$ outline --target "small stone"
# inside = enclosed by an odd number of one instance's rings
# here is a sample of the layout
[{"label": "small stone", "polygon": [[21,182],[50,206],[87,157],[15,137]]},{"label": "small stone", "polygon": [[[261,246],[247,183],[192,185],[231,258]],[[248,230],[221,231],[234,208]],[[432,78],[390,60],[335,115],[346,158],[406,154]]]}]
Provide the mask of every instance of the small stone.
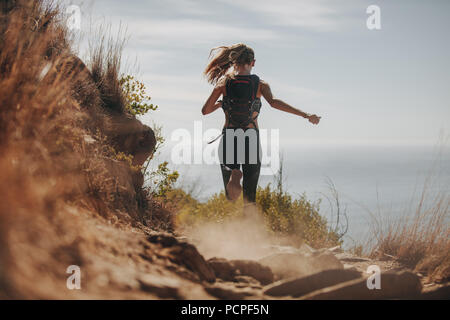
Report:
[{"label": "small stone", "polygon": [[271,296],[287,296],[298,297],[313,291],[351,280],[357,279],[362,277],[361,272],[350,270],[327,270],[315,274],[304,277],[279,281],[271,285],[265,289],[264,293]]}]

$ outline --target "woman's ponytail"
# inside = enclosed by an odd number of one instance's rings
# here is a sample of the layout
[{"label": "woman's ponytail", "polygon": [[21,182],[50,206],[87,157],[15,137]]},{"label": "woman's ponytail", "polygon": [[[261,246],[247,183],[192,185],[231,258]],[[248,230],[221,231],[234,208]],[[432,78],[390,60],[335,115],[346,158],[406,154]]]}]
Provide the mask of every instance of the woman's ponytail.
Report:
[{"label": "woman's ponytail", "polygon": [[[228,71],[232,66],[239,65],[243,65],[251,63],[254,59],[254,50],[244,44],[237,44],[230,46],[222,46],[211,49],[210,56],[214,56],[207,66],[204,73],[209,83],[213,84],[217,83],[222,77],[226,75]],[[215,55],[212,54],[216,51],[218,51]]]}]

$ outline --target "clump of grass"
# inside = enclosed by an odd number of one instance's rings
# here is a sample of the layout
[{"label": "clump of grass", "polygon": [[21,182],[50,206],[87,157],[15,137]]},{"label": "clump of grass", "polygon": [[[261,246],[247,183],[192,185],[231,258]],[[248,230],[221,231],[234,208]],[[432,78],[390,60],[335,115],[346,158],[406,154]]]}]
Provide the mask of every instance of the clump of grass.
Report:
[{"label": "clump of grass", "polygon": [[123,114],[127,112],[126,103],[127,98],[122,87],[121,76],[120,72],[121,68],[122,54],[125,43],[125,37],[121,29],[116,37],[112,37],[111,31],[103,31],[101,28],[95,38],[95,43],[90,43],[89,48],[89,58],[88,65],[91,72],[93,81],[95,82],[99,91],[103,107],[111,111]]}]

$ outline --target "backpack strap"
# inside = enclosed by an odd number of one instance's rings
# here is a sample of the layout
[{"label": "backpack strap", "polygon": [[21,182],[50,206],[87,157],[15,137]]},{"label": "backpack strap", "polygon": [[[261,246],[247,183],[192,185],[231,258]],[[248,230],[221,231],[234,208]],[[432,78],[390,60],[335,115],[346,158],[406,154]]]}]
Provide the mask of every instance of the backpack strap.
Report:
[{"label": "backpack strap", "polygon": [[258,91],[260,82],[260,78],[256,75],[252,75],[251,77],[251,81],[253,89],[252,94],[253,92],[252,100],[255,100],[257,96]]}]

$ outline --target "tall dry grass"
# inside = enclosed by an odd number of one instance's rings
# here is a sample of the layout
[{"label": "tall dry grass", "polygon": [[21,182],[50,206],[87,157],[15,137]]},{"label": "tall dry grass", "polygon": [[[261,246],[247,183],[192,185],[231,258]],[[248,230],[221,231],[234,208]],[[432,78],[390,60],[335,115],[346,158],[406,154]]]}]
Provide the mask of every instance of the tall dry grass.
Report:
[{"label": "tall dry grass", "polygon": [[120,83],[121,76],[120,72],[122,65],[122,54],[126,39],[125,34],[121,28],[116,36],[112,36],[111,29],[102,25],[95,33],[94,40],[89,45],[89,51],[88,66],[91,72],[93,81],[96,83],[102,101],[103,107],[111,111],[117,112],[122,114],[126,113],[126,99]]},{"label": "tall dry grass", "polygon": [[379,213],[371,215],[371,236],[373,240],[369,242],[370,256],[383,258],[394,258],[406,266],[428,275],[430,280],[444,282],[450,280],[450,223],[449,219],[450,207],[450,197],[448,186],[437,186],[436,182],[439,178],[437,164],[439,160],[439,155],[429,173],[424,183],[423,188],[417,200],[410,204],[404,215],[398,218],[387,217]]}]

